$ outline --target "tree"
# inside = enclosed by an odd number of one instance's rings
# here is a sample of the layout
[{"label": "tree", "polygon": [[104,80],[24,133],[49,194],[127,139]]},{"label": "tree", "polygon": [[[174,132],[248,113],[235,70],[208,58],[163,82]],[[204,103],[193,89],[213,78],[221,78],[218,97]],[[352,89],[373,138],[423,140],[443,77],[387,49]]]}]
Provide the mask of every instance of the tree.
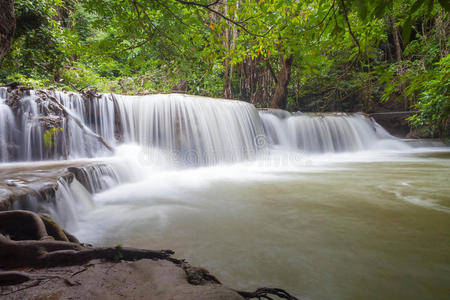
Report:
[{"label": "tree", "polygon": [[15,27],[16,26],[14,8],[14,0],[2,0],[0,3],[0,65],[3,59],[3,58],[8,51],[10,47],[11,42],[14,35]]}]

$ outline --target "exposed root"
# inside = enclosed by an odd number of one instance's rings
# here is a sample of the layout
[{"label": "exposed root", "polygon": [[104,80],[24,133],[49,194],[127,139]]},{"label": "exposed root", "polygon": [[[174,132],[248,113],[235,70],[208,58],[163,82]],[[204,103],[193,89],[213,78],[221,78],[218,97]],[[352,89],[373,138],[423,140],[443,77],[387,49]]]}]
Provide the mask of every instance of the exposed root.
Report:
[{"label": "exposed root", "polygon": [[45,226],[47,232],[49,236],[53,237],[55,240],[62,241],[70,242],[80,244],[79,240],[76,237],[62,229],[50,216],[43,214],[39,214],[39,215]]},{"label": "exposed root", "polygon": [[13,211],[5,211],[0,213],[0,234],[7,235],[12,239],[17,240],[40,240],[48,236],[45,225],[41,219],[38,215],[32,212],[21,210],[17,210]]},{"label": "exposed root", "polygon": [[0,271],[0,286],[14,285],[23,283],[28,281],[32,279],[30,275],[28,273],[15,271]]},{"label": "exposed root", "polygon": [[[123,260],[130,261],[142,259],[164,259],[179,264],[180,261],[171,257],[174,251],[168,250],[163,250],[159,251],[138,249],[119,247],[93,247],[75,242],[72,236],[68,237],[66,233],[48,216],[40,216],[32,212],[26,211],[7,211],[0,213],[0,267],[6,269],[12,269],[26,266],[40,268],[60,266],[77,265],[83,264],[95,259],[102,259],[112,261],[118,261]],[[11,273],[9,276],[16,275]]]},{"label": "exposed root", "polygon": [[58,226],[54,220],[50,217],[46,215],[40,213],[40,217],[45,226],[46,232],[47,230],[48,235],[52,236],[55,240],[69,242],[69,240],[64,230]]},{"label": "exposed root", "polygon": [[276,296],[281,299],[295,300],[299,299],[294,296],[290,295],[289,293],[282,289],[274,288],[260,288],[253,292],[236,291],[239,294],[246,299],[266,299],[271,300],[275,299],[269,296]]}]

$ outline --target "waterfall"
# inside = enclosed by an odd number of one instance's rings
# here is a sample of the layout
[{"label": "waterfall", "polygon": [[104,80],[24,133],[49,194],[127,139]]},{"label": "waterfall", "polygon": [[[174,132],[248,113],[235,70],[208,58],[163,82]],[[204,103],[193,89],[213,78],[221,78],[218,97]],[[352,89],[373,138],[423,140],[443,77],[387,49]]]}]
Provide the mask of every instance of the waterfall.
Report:
[{"label": "waterfall", "polygon": [[28,210],[49,215],[66,230],[75,231],[78,223],[78,218],[87,212],[93,209],[93,198],[95,194],[135,179],[130,171],[126,169],[125,163],[118,161],[111,161],[107,164],[105,163],[101,164],[97,163],[84,166],[69,167],[61,170],[58,165],[45,167],[50,174],[56,173],[48,178],[43,178],[41,183],[39,179],[39,167],[36,172],[32,167],[29,171],[33,178],[37,178],[35,182],[31,182],[28,186],[24,181],[21,185],[22,192],[18,194],[4,193],[15,199],[11,202],[9,209],[17,209]]},{"label": "waterfall", "polygon": [[[5,88],[0,88],[0,160],[4,162],[72,159],[77,158],[96,157],[101,159],[58,165],[53,162],[45,162],[45,172],[60,172],[51,179],[52,184],[50,188],[45,180],[35,183],[19,180],[20,184],[30,185],[24,196],[19,198],[14,193],[14,181],[12,187],[7,184],[0,187],[14,196],[13,206],[6,209],[25,209],[48,214],[68,230],[76,230],[79,216],[92,208],[93,200],[108,190],[124,183],[140,181],[151,173],[174,167],[206,166],[224,163],[233,163],[250,160],[279,163],[285,159],[290,164],[290,154],[306,154],[365,151],[379,147],[381,142],[389,141],[400,143],[372,119],[362,114],[317,114],[291,113],[281,110],[267,109],[258,111],[253,105],[246,102],[176,94],[139,96],[104,95],[87,97],[79,94],[47,91],[14,91],[9,94]],[[30,163],[30,178],[43,178],[39,167]],[[115,147],[114,157],[106,158],[105,143]],[[386,149],[392,149],[393,144],[383,144]],[[150,166],[143,165],[147,160],[151,162]]]},{"label": "waterfall", "polygon": [[395,139],[371,118],[359,113],[348,114],[342,113],[332,113],[320,114],[312,113],[280,114],[280,112],[271,110],[262,110],[260,113],[269,142],[274,145],[285,149],[294,150],[298,150],[308,153],[345,152],[351,152],[367,150],[372,148],[379,141],[385,139]]},{"label": "waterfall", "polygon": [[167,151],[172,158],[183,164],[194,165],[205,165],[223,162],[234,162],[253,158],[262,148],[257,142],[258,137],[264,136],[264,130],[257,111],[254,106],[246,102],[215,99],[177,94],[161,95],[126,97],[118,97],[118,102],[122,102],[120,114],[123,118],[124,128],[129,128],[124,133],[125,140],[132,141],[141,145],[146,148],[155,148]]},{"label": "waterfall", "polygon": [[13,114],[9,106],[5,104],[6,99],[7,95],[7,89],[3,87],[0,87],[0,162],[5,162],[9,161],[10,155],[9,151],[9,146],[12,140],[15,128],[15,122]]},{"label": "waterfall", "polygon": [[246,102],[176,94],[140,96],[124,96],[109,94],[88,97],[75,93],[44,91],[26,91],[10,108],[5,101],[7,94],[6,88],[0,88],[0,161],[26,161],[68,159],[87,157],[98,157],[107,155],[105,143],[115,146],[125,143],[133,143],[139,145],[147,159],[154,159],[154,153],[164,153],[175,165],[194,166],[236,162],[255,158],[261,153],[274,148],[284,150],[312,153],[346,152],[367,150],[376,147],[376,143],[381,140],[396,140],[372,119],[362,114],[318,114],[292,113],[276,109],[256,110],[254,106]]},{"label": "waterfall", "polygon": [[0,88],[0,161],[32,161],[69,159],[83,157],[105,156],[105,148],[95,135],[99,135],[106,143],[115,144],[114,109],[114,103],[105,96],[87,101],[78,94],[47,91],[45,92],[31,90],[16,94],[9,99],[9,107],[6,103],[7,88]]}]

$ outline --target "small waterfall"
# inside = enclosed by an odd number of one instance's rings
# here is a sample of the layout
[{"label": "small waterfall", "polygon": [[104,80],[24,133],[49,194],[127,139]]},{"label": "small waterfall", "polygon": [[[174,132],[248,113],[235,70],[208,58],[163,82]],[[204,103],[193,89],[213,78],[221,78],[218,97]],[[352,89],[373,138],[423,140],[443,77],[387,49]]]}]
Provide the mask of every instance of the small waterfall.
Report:
[{"label": "small waterfall", "polygon": [[258,143],[258,137],[265,137],[263,127],[257,111],[252,104],[239,101],[223,100],[177,94],[137,97],[121,97],[116,100],[122,103],[120,115],[123,116],[123,122],[129,130],[124,132],[125,140],[133,141],[147,148],[157,148],[168,152],[172,158],[183,164],[194,165],[205,165],[223,162],[234,162],[253,158],[262,148]]},{"label": "small waterfall", "polygon": [[6,99],[7,95],[7,88],[3,87],[0,87],[0,162],[5,162],[9,161],[10,157],[10,151],[9,147],[13,139],[14,132],[16,127],[14,116],[9,106],[5,104]]},{"label": "small waterfall", "polygon": [[69,159],[83,157],[92,157],[105,155],[105,148],[100,138],[111,145],[115,145],[114,106],[112,100],[105,96],[98,98],[93,97],[89,102],[78,94],[68,94],[60,92],[44,91],[13,91],[17,93],[10,100],[11,107],[5,104],[7,92],[6,88],[0,88],[0,161],[31,161]]},{"label": "small waterfall", "polygon": [[92,195],[86,190],[82,184],[75,179],[67,180],[67,178],[62,177],[57,180],[57,184],[55,190],[52,192],[44,192],[36,191],[25,196],[14,202],[11,208],[12,210],[16,209],[33,211],[41,214],[45,214],[50,216],[65,229],[69,231],[74,231],[78,223],[79,216],[93,208]]},{"label": "small waterfall", "polygon": [[292,150],[299,150],[309,153],[342,152],[351,152],[371,149],[375,143],[383,139],[395,139],[372,119],[362,114],[356,113],[352,114],[338,113],[318,114],[308,113],[286,114],[274,113],[270,110],[268,111],[260,111],[266,133],[271,144],[275,145],[282,148]]},{"label": "small waterfall", "polygon": [[[23,189],[29,189],[25,194],[19,196],[11,195],[16,198],[11,202],[12,206],[8,209],[19,209],[28,210],[49,215],[59,224],[65,229],[69,231],[75,231],[80,216],[93,209],[93,196],[98,193],[127,182],[134,179],[130,171],[125,169],[125,166],[120,162],[112,162],[109,164],[93,164],[84,166],[70,167],[64,170],[59,170],[59,176],[54,179],[55,183],[53,187],[49,187],[49,183],[48,179],[41,182],[30,183],[30,186],[22,186]],[[39,177],[39,170],[35,175]]]},{"label": "small waterfall", "polygon": [[134,177],[130,171],[125,169],[123,165],[111,163],[112,164],[94,164],[89,166],[83,167],[69,167],[69,171],[74,174],[76,179],[92,194],[101,192],[123,183],[130,181]]}]

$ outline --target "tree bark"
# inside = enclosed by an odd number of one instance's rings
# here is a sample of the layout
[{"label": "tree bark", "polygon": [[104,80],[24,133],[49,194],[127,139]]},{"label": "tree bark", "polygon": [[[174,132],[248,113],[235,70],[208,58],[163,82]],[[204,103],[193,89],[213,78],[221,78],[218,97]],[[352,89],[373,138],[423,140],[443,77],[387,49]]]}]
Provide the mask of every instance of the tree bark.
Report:
[{"label": "tree bark", "polygon": [[14,9],[14,0],[1,0],[0,3],[0,64],[8,51],[15,31],[16,22],[15,18]]},{"label": "tree bark", "polygon": [[[231,80],[232,80],[230,72],[230,62],[228,56],[224,58],[224,83],[223,94],[223,98],[227,99],[231,99],[232,97],[232,91]],[[225,35],[224,46],[227,52],[229,52],[230,48],[230,32],[229,28],[225,28]],[[225,3],[225,9],[227,8],[226,1]]]},{"label": "tree bark", "polygon": [[399,27],[395,25],[395,21],[394,17],[390,16],[392,27],[393,33],[392,31],[394,43],[395,49],[396,58],[397,62],[400,62],[402,59],[402,51],[400,37],[400,33],[398,28]]},{"label": "tree bark", "polygon": [[[229,57],[226,57],[224,61],[224,73],[225,71],[224,77],[223,98],[228,99],[233,99],[232,79],[233,81],[234,65],[230,61]],[[225,30],[225,34],[224,47],[228,53],[235,49],[235,43],[237,36],[237,30],[236,25],[229,22],[227,22],[229,26]],[[228,1],[226,0],[224,2],[224,14],[227,15],[228,13]],[[236,3],[236,11],[239,7],[239,0]]]},{"label": "tree bark", "polygon": [[293,56],[292,54],[287,57],[286,58],[284,54],[280,54],[280,62],[281,68],[279,73],[277,79],[275,90],[271,100],[270,108],[276,108],[285,109],[287,102],[287,90],[290,79],[291,68],[293,60]]},{"label": "tree bark", "polygon": [[[395,54],[397,63],[402,61],[402,46],[400,32],[398,26],[396,26],[395,22],[396,22],[395,18],[391,15],[390,14],[390,18],[392,26],[392,31],[395,49]],[[406,82],[402,82],[399,87],[401,96],[403,100],[403,109],[408,111],[409,107],[409,100],[406,95],[405,92],[406,86],[407,86]],[[399,75],[403,75],[404,72],[402,67],[399,71]]]}]

